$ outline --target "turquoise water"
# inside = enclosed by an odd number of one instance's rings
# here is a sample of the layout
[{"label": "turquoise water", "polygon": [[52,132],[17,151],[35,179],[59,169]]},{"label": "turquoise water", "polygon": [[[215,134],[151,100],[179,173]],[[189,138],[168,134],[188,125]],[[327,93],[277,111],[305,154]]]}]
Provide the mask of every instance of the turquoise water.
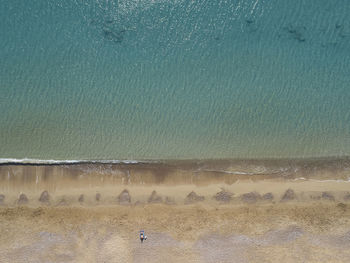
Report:
[{"label": "turquoise water", "polygon": [[308,157],[350,155],[350,2],[346,0],[226,0],[190,0],[84,0],[2,0],[0,4],[0,158],[71,159],[150,159]]}]

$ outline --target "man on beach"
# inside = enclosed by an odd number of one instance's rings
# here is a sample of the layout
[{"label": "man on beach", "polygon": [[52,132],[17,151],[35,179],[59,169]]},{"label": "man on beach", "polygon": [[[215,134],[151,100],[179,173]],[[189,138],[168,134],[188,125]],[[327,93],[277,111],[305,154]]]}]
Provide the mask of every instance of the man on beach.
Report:
[{"label": "man on beach", "polygon": [[142,244],[144,240],[147,240],[147,236],[145,234],[143,230],[141,230],[140,233],[140,240]]}]

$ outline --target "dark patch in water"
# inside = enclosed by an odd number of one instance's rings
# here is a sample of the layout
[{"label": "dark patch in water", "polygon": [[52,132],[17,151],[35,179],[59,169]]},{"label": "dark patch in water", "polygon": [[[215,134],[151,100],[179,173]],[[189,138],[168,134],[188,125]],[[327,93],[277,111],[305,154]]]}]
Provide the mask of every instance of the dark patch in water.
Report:
[{"label": "dark patch in water", "polygon": [[253,22],[254,24],[254,20],[250,18],[245,20],[248,25],[252,24]]},{"label": "dark patch in water", "polygon": [[107,25],[105,25],[102,30],[104,38],[115,43],[119,44],[123,41],[126,30],[124,29],[114,29],[114,28]]},{"label": "dark patch in water", "polygon": [[342,39],[346,37],[347,37],[346,29],[344,25],[339,23],[338,22],[335,26],[335,29],[339,37]]},{"label": "dark patch in water", "polygon": [[254,19],[250,18],[246,18],[248,19],[245,19],[246,27],[250,33],[256,32],[258,29],[258,28],[257,24],[256,24]]},{"label": "dark patch in water", "polygon": [[113,24],[117,21],[113,18],[106,18],[105,21],[106,24]]},{"label": "dark patch in water", "polygon": [[286,32],[290,35],[290,37],[296,40],[300,43],[302,43],[306,41],[306,36],[305,38],[306,32],[306,27],[304,26],[296,26],[290,25],[285,28]]},{"label": "dark patch in water", "polygon": [[98,203],[101,199],[101,194],[100,193],[96,193],[95,199]]}]

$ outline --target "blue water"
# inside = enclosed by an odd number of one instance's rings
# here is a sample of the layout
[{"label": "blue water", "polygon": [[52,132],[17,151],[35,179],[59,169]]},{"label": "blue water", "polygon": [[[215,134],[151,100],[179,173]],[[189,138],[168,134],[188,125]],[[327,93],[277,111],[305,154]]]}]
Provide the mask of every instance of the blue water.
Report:
[{"label": "blue water", "polygon": [[147,159],[307,157],[350,155],[350,0],[217,0],[119,0],[1,0],[0,8],[0,158],[73,159]]}]

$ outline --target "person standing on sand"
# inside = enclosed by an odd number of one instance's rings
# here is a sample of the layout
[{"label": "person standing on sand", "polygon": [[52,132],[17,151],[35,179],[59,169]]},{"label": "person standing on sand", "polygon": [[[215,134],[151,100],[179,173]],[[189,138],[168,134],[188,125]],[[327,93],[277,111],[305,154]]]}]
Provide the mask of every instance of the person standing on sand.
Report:
[{"label": "person standing on sand", "polygon": [[140,233],[140,240],[142,244],[144,240],[147,240],[147,236],[145,234],[143,230],[141,230]]}]

